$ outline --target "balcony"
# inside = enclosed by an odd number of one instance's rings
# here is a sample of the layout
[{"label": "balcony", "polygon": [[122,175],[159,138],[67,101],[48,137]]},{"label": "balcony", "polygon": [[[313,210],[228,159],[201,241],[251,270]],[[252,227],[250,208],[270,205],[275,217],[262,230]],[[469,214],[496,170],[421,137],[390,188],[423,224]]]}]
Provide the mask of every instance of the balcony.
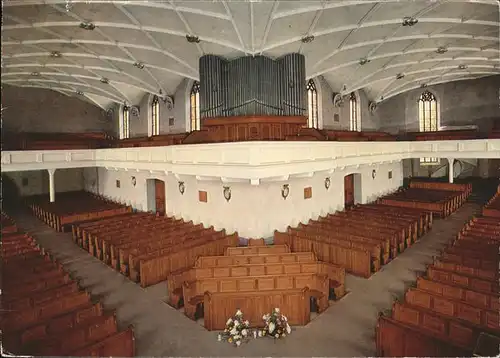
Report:
[{"label": "balcony", "polygon": [[172,173],[180,175],[189,175],[246,179],[256,182],[260,179],[291,175],[296,175],[348,167],[399,161],[404,159],[426,157],[449,158],[500,158],[500,139],[480,139],[476,140],[456,140],[413,142],[302,142],[296,141],[216,143],[209,144],[175,145],[159,147],[65,150],[7,151],[1,153],[2,172],[66,168],[103,167],[121,170],[145,170]]}]

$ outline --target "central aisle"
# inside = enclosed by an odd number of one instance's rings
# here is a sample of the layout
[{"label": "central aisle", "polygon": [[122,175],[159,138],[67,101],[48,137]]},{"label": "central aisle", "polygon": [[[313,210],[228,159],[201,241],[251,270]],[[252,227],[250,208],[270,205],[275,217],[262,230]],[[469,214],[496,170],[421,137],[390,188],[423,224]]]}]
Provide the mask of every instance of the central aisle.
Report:
[{"label": "central aisle", "polygon": [[105,308],[116,309],[120,329],[132,323],[135,328],[137,356],[304,356],[375,356],[375,328],[378,312],[391,309],[394,299],[402,296],[409,285],[416,281],[416,271],[424,271],[425,267],[445,244],[455,236],[469,218],[480,213],[480,204],[467,203],[447,219],[434,221],[433,229],[417,243],[403,253],[368,280],[347,275],[346,286],[350,293],[305,327],[295,329],[291,336],[275,343],[269,339],[254,340],[237,348],[225,343],[217,342],[217,332],[209,332],[163,302],[166,291],[166,284],[160,284],[144,289],[132,282],[74,244],[69,233],[57,233],[31,215],[25,214],[13,215],[19,227],[29,232],[44,247],[50,251],[80,282],[91,294],[99,297]]}]

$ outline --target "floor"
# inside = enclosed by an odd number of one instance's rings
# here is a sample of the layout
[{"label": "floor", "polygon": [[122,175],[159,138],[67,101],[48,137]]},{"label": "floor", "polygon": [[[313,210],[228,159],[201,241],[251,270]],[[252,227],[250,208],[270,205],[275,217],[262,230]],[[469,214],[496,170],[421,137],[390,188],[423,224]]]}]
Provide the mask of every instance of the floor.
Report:
[{"label": "floor", "polygon": [[106,309],[116,309],[118,321],[123,328],[130,324],[134,326],[138,356],[295,356],[375,356],[374,334],[378,313],[390,309],[395,298],[402,297],[405,291],[416,279],[416,273],[423,270],[446,242],[453,238],[471,216],[480,212],[480,205],[476,203],[467,203],[456,213],[444,220],[435,220],[432,230],[415,244],[368,280],[348,275],[346,279],[346,286],[350,293],[305,327],[296,327],[289,338],[275,342],[271,339],[254,339],[238,348],[224,342],[217,342],[217,332],[209,332],[165,303],[166,285],[160,284],[144,289],[113,270],[74,244],[69,233],[57,233],[27,213],[14,216],[20,227],[32,234],[42,246],[51,251],[80,282],[81,286],[100,299]]}]

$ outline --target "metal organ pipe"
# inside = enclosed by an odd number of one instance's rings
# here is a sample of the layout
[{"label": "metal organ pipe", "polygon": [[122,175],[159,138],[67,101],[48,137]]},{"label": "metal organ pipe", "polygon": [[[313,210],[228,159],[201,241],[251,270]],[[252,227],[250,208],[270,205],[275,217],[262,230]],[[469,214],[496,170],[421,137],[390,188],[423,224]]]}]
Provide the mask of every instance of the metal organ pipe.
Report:
[{"label": "metal organ pipe", "polygon": [[227,60],[214,55],[206,55],[200,58],[199,66],[200,74],[200,112],[202,118],[226,116],[263,115],[281,115],[290,116],[305,115],[306,105],[305,58],[302,54],[292,53],[275,60],[264,56],[250,56]]}]

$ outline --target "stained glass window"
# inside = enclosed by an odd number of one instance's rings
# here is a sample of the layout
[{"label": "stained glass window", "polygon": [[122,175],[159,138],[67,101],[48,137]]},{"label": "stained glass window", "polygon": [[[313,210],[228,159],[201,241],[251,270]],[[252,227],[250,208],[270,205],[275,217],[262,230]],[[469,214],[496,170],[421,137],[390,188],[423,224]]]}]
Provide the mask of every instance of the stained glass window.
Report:
[{"label": "stained glass window", "polygon": [[318,96],[316,88],[314,81],[310,79],[306,86],[307,91],[308,107],[308,126],[311,128],[318,128]]},{"label": "stained glass window", "polygon": [[159,135],[160,133],[160,116],[159,118],[160,113],[160,109],[159,100],[157,96],[154,96],[153,99],[151,106],[152,111],[151,134],[152,136]]},{"label": "stained glass window", "polygon": [[358,112],[357,103],[357,99],[355,94],[353,91],[350,96],[349,102],[350,106],[350,130],[353,131],[359,131],[359,120],[358,116],[359,116]]},{"label": "stained glass window", "polygon": [[[418,101],[419,121],[419,128],[421,132],[438,131],[437,106],[437,101],[434,95],[430,92],[426,90],[421,95]],[[420,164],[439,164],[439,158],[420,158]]]},{"label": "stained glass window", "polygon": [[200,86],[199,82],[195,81],[192,87],[190,95],[190,111],[191,127],[191,131],[200,130],[200,123],[201,125],[200,116]]}]

